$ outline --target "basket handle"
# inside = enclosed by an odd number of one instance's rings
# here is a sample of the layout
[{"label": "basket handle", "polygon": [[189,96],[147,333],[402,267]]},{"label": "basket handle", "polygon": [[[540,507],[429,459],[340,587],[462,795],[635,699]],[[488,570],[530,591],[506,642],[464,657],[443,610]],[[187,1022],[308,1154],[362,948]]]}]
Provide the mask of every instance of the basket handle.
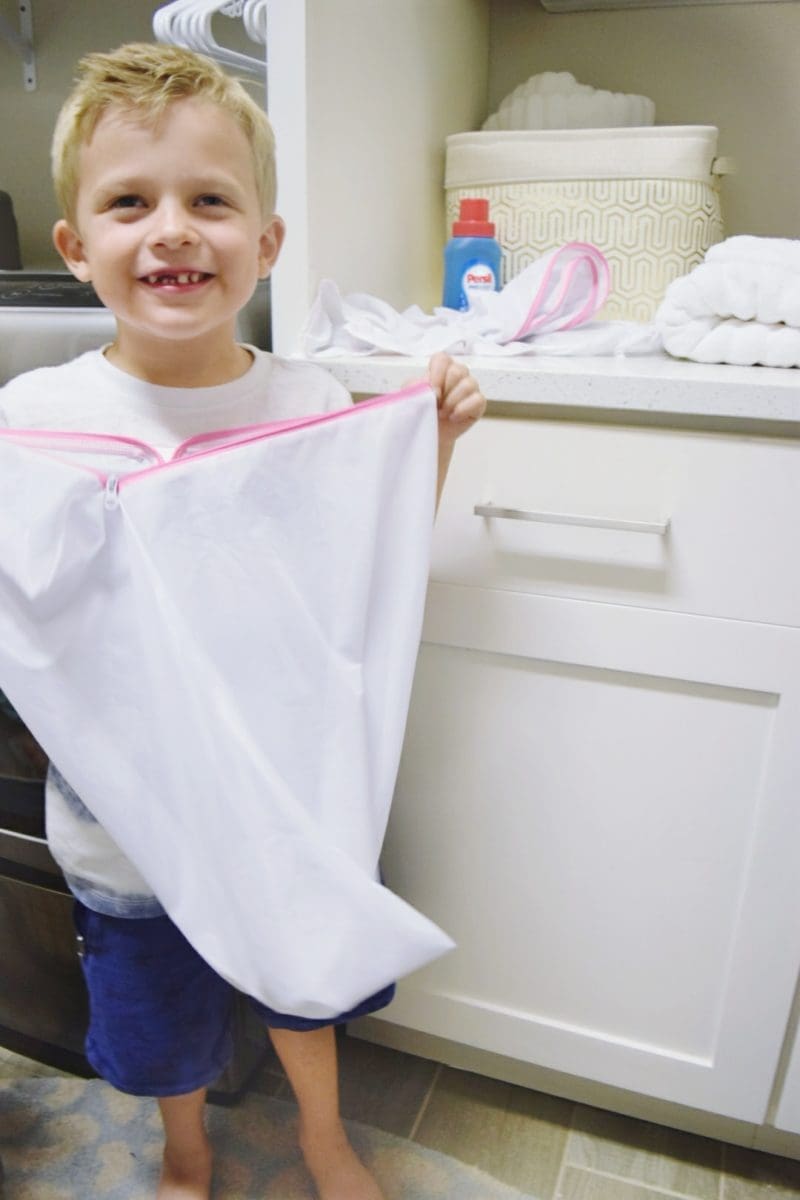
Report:
[{"label": "basket handle", "polygon": [[738,170],[738,166],[733,158],[725,156],[721,156],[713,159],[710,170],[712,175],[722,176],[736,174]]}]

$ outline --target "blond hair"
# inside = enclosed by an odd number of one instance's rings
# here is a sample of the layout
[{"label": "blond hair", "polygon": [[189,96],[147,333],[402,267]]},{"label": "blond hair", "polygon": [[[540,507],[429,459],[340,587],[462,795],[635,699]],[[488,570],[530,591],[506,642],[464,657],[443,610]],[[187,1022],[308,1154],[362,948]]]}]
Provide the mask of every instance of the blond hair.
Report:
[{"label": "blond hair", "polygon": [[253,155],[256,187],[264,218],[274,213],[276,185],[275,174],[274,134],[266,114],[238,82],[207,57],[180,47],[151,43],[128,43],[109,53],[92,53],[79,61],[75,86],[62,107],[55,126],[51,155],[53,179],[57,199],[67,220],[74,220],[79,181],[79,154],[81,146],[89,141],[101,117],[111,105],[127,109],[155,126],[171,104],[183,98],[201,98],[217,105],[234,119],[247,138]]}]

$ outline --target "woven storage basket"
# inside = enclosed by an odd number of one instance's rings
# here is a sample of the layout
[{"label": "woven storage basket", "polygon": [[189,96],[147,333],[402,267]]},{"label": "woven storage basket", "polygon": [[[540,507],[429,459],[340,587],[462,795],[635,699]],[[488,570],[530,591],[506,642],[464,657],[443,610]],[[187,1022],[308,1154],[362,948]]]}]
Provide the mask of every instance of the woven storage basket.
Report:
[{"label": "woven storage basket", "polygon": [[732,169],[729,160],[716,158],[717,128],[709,126],[654,126],[634,128],[479,132],[448,136],[445,175],[447,234],[458,213],[459,199],[469,196],[486,197],[503,252],[503,282],[510,280],[532,261],[570,241],[590,242],[605,254],[611,267],[611,293],[601,315],[605,317],[650,321],[669,283],[702,261],[708,247],[724,237],[719,195],[719,176]]}]

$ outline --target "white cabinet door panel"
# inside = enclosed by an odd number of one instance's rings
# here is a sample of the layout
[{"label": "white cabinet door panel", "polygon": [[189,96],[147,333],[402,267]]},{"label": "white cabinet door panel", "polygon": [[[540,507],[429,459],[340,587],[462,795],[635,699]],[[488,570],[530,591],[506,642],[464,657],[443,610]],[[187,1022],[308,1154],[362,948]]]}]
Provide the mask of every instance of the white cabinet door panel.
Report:
[{"label": "white cabinet door panel", "polygon": [[795,1023],[794,1034],[794,1044],[782,1085],[774,1121],[774,1125],[779,1129],[786,1132],[800,1134],[800,1033]]},{"label": "white cabinet door panel", "polygon": [[789,785],[798,764],[800,633],[775,627],[432,584],[395,805],[383,862],[389,883],[456,937],[458,950],[402,984],[387,1017],[396,1023],[558,1070],[748,1121],[763,1121],[793,992],[800,939],[789,900],[796,871],[784,848],[800,836],[800,814]]}]

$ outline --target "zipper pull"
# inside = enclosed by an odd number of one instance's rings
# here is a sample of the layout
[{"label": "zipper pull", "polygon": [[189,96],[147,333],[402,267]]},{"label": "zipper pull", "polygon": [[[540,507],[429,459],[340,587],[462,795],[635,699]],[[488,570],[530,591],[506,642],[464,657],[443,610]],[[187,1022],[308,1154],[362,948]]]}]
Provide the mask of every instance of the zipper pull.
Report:
[{"label": "zipper pull", "polygon": [[119,476],[108,475],[105,486],[104,507],[110,510],[117,508],[119,503]]}]

